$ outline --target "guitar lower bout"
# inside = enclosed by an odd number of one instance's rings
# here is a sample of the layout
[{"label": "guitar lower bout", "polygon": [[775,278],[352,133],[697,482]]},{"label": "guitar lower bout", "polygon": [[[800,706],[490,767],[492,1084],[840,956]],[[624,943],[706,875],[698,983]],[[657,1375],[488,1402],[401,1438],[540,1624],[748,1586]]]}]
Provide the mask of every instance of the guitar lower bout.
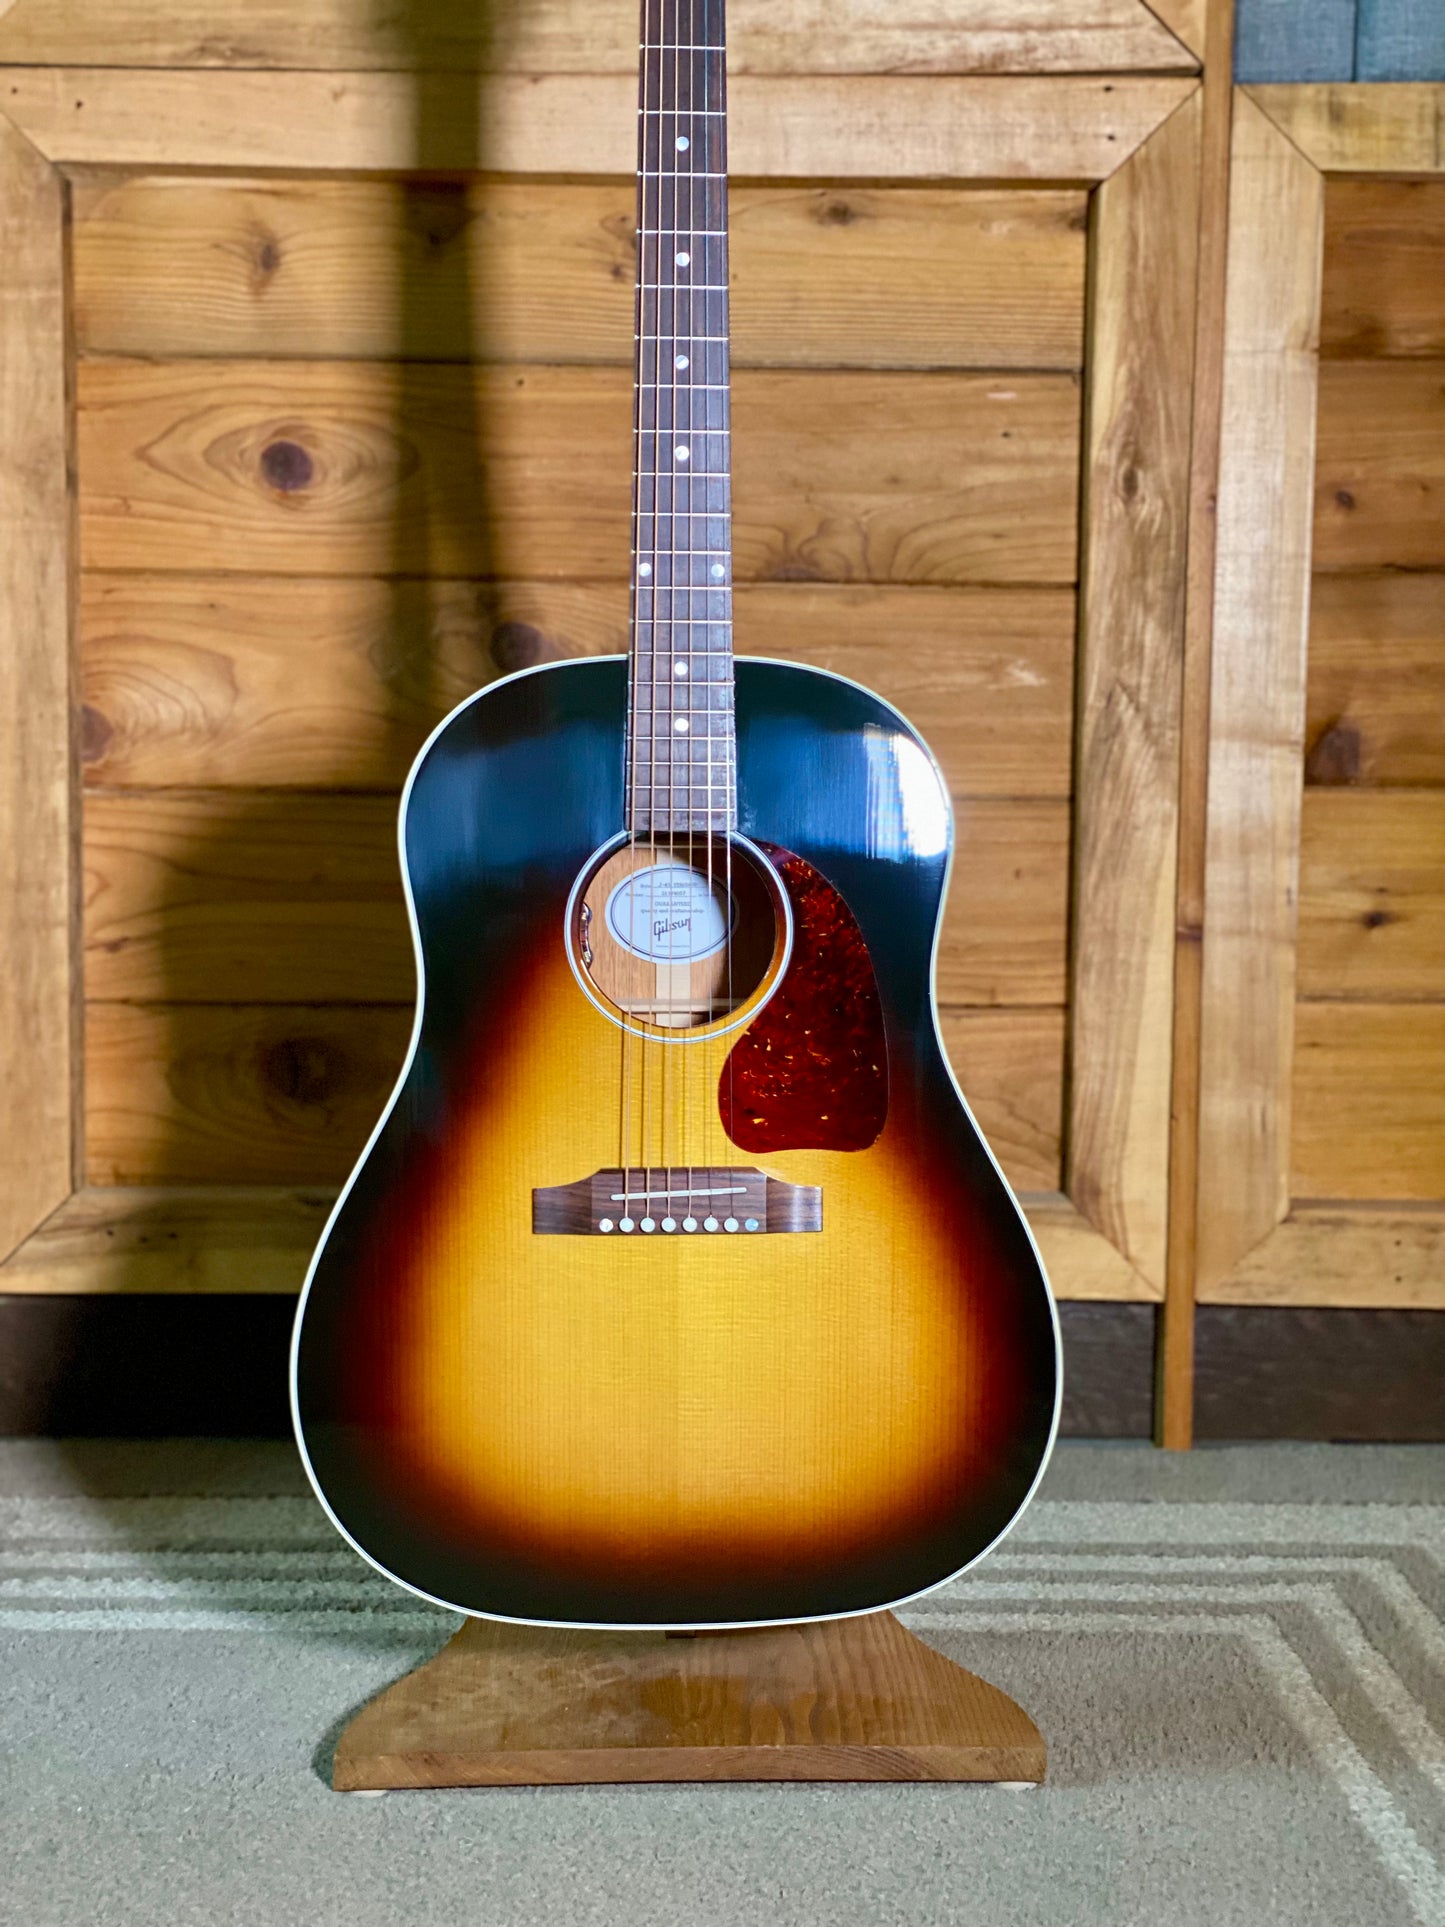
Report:
[{"label": "guitar lower bout", "polygon": [[945,877],[947,801],[935,768],[895,712],[855,685],[794,666],[741,662],[737,674],[737,831],[728,845],[695,837],[620,839],[626,684],[621,663],[593,659],[514,677],[456,713],[430,745],[409,785],[402,837],[423,978],[421,1019],[404,1077],[317,1251],[298,1318],[294,1376],[298,1430],[315,1485],[342,1531],[382,1569],[425,1596],[470,1613],[556,1625],[693,1628],[774,1623],[876,1610],[915,1596],[970,1564],[1009,1526],[1037,1482],[1057,1418],[1057,1331],[1049,1292],[1021,1214],[960,1100],[940,1047],[929,976]]}]

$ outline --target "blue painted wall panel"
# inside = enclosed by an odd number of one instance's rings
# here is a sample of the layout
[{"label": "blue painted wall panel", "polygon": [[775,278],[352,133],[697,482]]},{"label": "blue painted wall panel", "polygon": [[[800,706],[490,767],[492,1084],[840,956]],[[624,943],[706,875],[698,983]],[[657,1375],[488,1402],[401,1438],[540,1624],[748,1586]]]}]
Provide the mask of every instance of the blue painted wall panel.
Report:
[{"label": "blue painted wall panel", "polygon": [[1445,0],[1359,0],[1355,78],[1360,81],[1445,81]]},{"label": "blue painted wall panel", "polygon": [[[1237,0],[1235,58],[1235,79],[1242,83],[1348,81],[1354,77],[1356,26],[1356,0]],[[1421,6],[1445,6],[1445,0],[1417,0]]]}]

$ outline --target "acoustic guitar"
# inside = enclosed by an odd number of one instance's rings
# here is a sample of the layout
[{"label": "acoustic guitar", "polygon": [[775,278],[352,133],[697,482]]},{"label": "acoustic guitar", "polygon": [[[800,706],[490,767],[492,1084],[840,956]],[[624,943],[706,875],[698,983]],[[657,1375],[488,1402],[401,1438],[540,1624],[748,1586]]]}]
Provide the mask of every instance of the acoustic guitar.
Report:
[{"label": "acoustic guitar", "polygon": [[928,747],[890,703],[838,674],[733,654],[724,0],[644,0],[641,67],[634,505],[630,655],[546,664],[494,681],[441,722],[413,765],[400,810],[400,849],[419,977],[417,1016],[402,1076],[327,1226],[305,1284],[293,1344],[293,1409],[302,1453],[323,1506],[359,1553],[411,1591],[470,1614],[552,1625],[684,1629],[785,1623],[868,1612],[915,1597],[977,1561],[1015,1521],[1041,1476],[1057,1422],[1061,1367],[1055,1306],[1024,1217],[959,1093],[940,1042],[933,974],[953,844],[949,792]]}]

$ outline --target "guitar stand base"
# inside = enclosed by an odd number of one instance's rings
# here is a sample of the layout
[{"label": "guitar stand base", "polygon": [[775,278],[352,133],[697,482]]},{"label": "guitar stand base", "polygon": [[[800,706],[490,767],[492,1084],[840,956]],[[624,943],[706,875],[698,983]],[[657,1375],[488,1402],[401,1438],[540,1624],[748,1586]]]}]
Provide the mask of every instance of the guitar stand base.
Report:
[{"label": "guitar stand base", "polygon": [[1045,1778],[1046,1745],[1031,1719],[1005,1694],[939,1654],[903,1628],[890,1612],[771,1629],[690,1636],[562,1631],[469,1619],[441,1653],[373,1699],[346,1727],[335,1749],[333,1785],[346,1792],[473,1786],[711,1781],[965,1781],[1034,1784]]}]

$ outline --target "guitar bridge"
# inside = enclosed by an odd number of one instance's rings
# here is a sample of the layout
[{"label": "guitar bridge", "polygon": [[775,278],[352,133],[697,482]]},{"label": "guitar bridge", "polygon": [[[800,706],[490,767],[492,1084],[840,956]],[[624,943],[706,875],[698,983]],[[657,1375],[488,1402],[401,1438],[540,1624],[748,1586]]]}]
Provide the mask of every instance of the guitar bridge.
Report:
[{"label": "guitar bridge", "polygon": [[815,1232],[822,1230],[822,1188],[787,1183],[754,1168],[639,1166],[628,1169],[607,1169],[569,1185],[537,1188],[533,1192],[533,1233],[539,1235],[755,1235],[760,1233]]}]

